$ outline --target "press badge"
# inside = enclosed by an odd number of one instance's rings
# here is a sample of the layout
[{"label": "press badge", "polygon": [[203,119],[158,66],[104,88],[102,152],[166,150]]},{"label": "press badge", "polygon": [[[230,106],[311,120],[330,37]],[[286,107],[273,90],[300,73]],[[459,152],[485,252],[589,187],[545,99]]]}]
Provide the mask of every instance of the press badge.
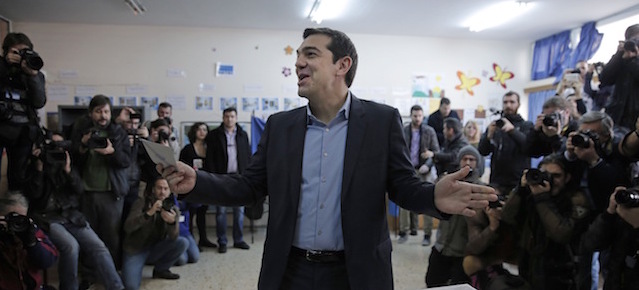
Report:
[{"label": "press badge", "polygon": [[179,223],[181,223],[185,221],[185,216],[184,215],[180,215],[179,219]]},{"label": "press badge", "polygon": [[6,90],[5,98],[7,99],[16,100],[20,100],[20,93],[21,92],[13,90],[15,91],[8,90],[7,92]]}]

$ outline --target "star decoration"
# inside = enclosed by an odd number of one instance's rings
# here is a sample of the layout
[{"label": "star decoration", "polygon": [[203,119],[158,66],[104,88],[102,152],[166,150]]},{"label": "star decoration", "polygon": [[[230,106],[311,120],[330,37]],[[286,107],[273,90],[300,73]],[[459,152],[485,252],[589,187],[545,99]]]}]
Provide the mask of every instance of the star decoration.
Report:
[{"label": "star decoration", "polygon": [[291,73],[291,68],[285,67],[283,67],[282,72],[282,74],[286,77],[290,76],[292,72]]},{"label": "star decoration", "polygon": [[293,51],[293,49],[289,44],[288,46],[284,48],[285,54],[288,55],[292,55]]}]

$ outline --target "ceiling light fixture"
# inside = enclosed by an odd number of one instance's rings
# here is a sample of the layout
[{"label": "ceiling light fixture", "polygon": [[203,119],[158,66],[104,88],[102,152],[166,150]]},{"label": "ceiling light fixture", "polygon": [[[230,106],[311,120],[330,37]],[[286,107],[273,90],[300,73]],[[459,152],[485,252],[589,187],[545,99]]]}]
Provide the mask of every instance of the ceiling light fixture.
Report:
[{"label": "ceiling light fixture", "polygon": [[124,1],[134,13],[134,15],[142,15],[145,11],[146,13],[146,8],[138,1],[140,0],[124,0]]},{"label": "ceiling light fixture", "polygon": [[314,0],[313,4],[308,15],[308,19],[318,24],[327,19],[333,19],[341,15],[345,8],[348,1],[344,0]]},{"label": "ceiling light fixture", "polygon": [[483,30],[501,25],[509,21],[530,10],[535,4],[531,2],[521,1],[509,1],[505,2],[501,2],[481,10],[472,16],[462,25],[469,28],[470,31],[474,32],[478,32]]}]

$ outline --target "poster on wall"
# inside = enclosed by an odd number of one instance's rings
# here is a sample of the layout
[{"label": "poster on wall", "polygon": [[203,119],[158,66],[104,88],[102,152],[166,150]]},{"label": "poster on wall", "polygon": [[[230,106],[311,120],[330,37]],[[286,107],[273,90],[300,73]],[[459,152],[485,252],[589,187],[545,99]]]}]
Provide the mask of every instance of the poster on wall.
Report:
[{"label": "poster on wall", "polygon": [[242,100],[242,111],[247,112],[252,112],[258,110],[259,110],[259,98],[257,97],[243,97]]},{"label": "poster on wall", "polygon": [[89,104],[92,98],[91,96],[74,96],[74,105],[79,106],[89,106]]},{"label": "poster on wall", "polygon": [[265,111],[278,111],[279,109],[279,99],[275,97],[266,97],[262,98],[262,110]]},{"label": "poster on wall", "polygon": [[412,80],[411,97],[433,97],[437,98],[441,97],[440,94],[443,89],[443,73],[414,73]]},{"label": "poster on wall", "polygon": [[141,105],[144,106],[157,110],[158,108],[159,103],[159,99],[156,95],[156,97],[150,97],[142,96],[141,99]]},{"label": "poster on wall", "polygon": [[299,107],[301,103],[299,98],[284,98],[284,109],[285,111],[293,109]]},{"label": "poster on wall", "polygon": [[137,98],[134,96],[120,96],[118,99],[118,104],[121,106],[129,106],[129,107],[133,106],[137,106]]},{"label": "poster on wall", "polygon": [[174,110],[186,110],[186,97],[185,97],[181,95],[170,95],[166,97],[166,101],[171,104]]},{"label": "poster on wall", "polygon": [[237,98],[235,97],[221,97],[220,100],[220,110],[222,111],[226,109],[227,108],[233,107],[237,109]]},{"label": "poster on wall", "polygon": [[198,110],[213,110],[213,97],[211,96],[196,96],[195,105],[195,109]]},{"label": "poster on wall", "polygon": [[233,76],[234,74],[234,66],[230,64],[225,64],[218,62],[216,64],[216,77],[225,76]]}]

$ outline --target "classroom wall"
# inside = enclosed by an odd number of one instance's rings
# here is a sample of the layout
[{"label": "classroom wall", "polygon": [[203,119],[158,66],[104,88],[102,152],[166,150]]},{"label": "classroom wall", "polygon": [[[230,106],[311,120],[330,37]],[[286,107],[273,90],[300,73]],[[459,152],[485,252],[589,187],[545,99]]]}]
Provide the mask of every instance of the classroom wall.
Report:
[{"label": "classroom wall", "polygon": [[[49,98],[43,113],[57,111],[57,105],[74,105],[74,96],[98,93],[113,96],[117,106],[119,96],[134,96],[139,106],[141,96],[158,97],[160,102],[176,97],[185,100],[183,108],[175,108],[173,116],[176,122],[221,120],[220,98],[236,97],[238,102],[238,117],[240,121],[249,121],[252,111],[243,111],[242,97],[260,98],[260,108],[254,112],[258,116],[266,117],[275,111],[262,111],[262,98],[277,98],[280,111],[284,109],[284,97],[297,102],[294,51],[302,41],[302,31],[235,30],[231,29],[35,23],[14,23],[13,31],[26,33],[34,43],[35,49],[44,58]],[[468,113],[479,107],[500,107],[501,96],[510,89],[522,93],[529,81],[532,45],[526,42],[493,41],[378,35],[349,34],[359,52],[359,67],[351,90],[360,98],[376,100],[398,108],[404,116],[412,104],[419,103],[431,110],[439,105],[439,98],[411,98],[416,75],[426,75],[429,79],[428,87],[444,89],[454,109],[468,109]],[[507,89],[488,79],[494,75],[493,62],[514,74],[514,78],[506,81]],[[474,95],[454,88],[461,83],[457,75],[458,70],[469,77],[479,78],[480,83],[472,88]],[[196,110],[195,96],[213,97],[213,110]],[[235,75],[216,77],[216,62],[234,65]],[[527,98],[522,95],[520,113],[526,118]],[[284,68],[291,68],[291,75],[287,77],[282,72]],[[290,45],[294,52],[288,56],[284,49]],[[303,98],[298,105],[306,104]],[[153,110],[150,117],[156,117]]]}]

